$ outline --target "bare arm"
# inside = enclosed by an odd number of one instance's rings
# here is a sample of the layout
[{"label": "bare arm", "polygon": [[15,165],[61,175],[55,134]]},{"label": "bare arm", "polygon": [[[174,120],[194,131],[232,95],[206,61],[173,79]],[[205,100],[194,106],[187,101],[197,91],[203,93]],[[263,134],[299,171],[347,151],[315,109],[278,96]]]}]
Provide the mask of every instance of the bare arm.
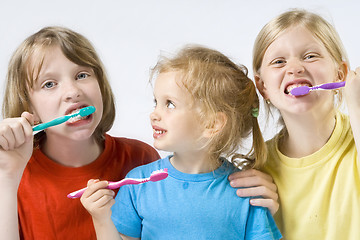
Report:
[{"label": "bare arm", "polygon": [[279,208],[277,188],[271,176],[258,170],[252,169],[248,170],[234,173],[229,176],[230,185],[235,188],[242,188],[235,191],[239,197],[262,197],[260,198],[254,198],[250,200],[250,204],[254,206],[258,206],[267,207],[273,216],[278,210]]},{"label": "bare arm", "polygon": [[358,154],[358,159],[360,157],[359,153],[360,149],[360,100],[359,96],[360,92],[360,67],[358,67],[355,71],[351,71],[349,72],[346,80],[345,91],[345,97],[349,114],[350,122]]},{"label": "bare arm", "polygon": [[19,239],[18,215],[17,210],[17,193],[22,175],[27,163],[31,156],[33,148],[33,138],[31,124],[33,121],[33,116],[25,111],[20,118],[4,119],[0,124],[0,188],[3,194],[0,199],[0,236],[4,239]]},{"label": "bare arm", "polygon": [[98,240],[136,240],[140,238],[134,238],[123,235],[118,232],[114,224],[111,219],[111,206],[115,203],[114,196],[115,195],[113,191],[105,188],[109,185],[107,181],[89,180],[88,185],[88,189],[84,193],[81,198],[81,202],[87,211],[91,214],[96,234]]}]

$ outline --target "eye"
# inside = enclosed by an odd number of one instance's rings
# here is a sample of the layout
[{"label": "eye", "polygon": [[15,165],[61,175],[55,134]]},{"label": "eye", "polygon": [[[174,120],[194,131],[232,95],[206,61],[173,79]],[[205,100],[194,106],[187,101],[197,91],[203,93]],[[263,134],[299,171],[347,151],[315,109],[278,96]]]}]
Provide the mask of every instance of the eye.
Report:
[{"label": "eye", "polygon": [[78,74],[76,78],[77,80],[82,79],[84,79],[90,76],[88,73],[82,72]]},{"label": "eye", "polygon": [[280,66],[284,65],[286,62],[284,59],[273,59],[275,60],[271,61],[270,65],[271,63],[271,65]]},{"label": "eye", "polygon": [[319,55],[314,53],[308,53],[310,54],[306,54],[304,57],[305,60],[313,60],[317,58],[318,56],[319,58]]},{"label": "eye", "polygon": [[56,86],[56,83],[53,81],[47,81],[43,83],[41,87],[46,89],[50,89]]},{"label": "eye", "polygon": [[156,108],[157,104],[157,100],[155,99],[153,100],[154,104],[154,108]]},{"label": "eye", "polygon": [[166,107],[170,109],[174,109],[175,107],[174,103],[172,101],[168,100],[167,99],[166,106]]}]

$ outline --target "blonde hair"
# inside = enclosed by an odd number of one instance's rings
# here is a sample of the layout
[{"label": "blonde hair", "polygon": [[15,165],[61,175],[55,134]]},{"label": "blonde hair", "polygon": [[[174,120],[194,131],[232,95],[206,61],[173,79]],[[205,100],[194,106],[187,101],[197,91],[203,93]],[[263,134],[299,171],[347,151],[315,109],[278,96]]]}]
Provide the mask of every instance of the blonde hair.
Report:
[{"label": "blonde hair", "polygon": [[[99,84],[102,96],[103,104],[103,115],[101,120],[94,133],[95,139],[99,142],[104,141],[104,133],[110,129],[113,123],[115,116],[115,107],[113,94],[102,63],[91,43],[82,35],[66,28],[60,27],[46,27],[24,40],[14,53],[11,59],[8,67],[7,80],[2,110],[3,118],[19,117],[23,111],[30,111],[30,104],[29,92],[37,78],[42,66],[45,54],[54,46],[59,46],[62,52],[69,60],[75,64],[92,68]],[[34,141],[35,146],[37,146],[45,133],[36,135]]]},{"label": "blonde hair", "polygon": [[[154,77],[154,75],[172,71],[179,72],[183,85],[193,98],[193,101],[199,103],[200,107],[200,121],[207,126],[211,126],[215,123],[217,113],[222,113],[226,115],[227,120],[221,131],[209,140],[208,144],[213,161],[219,161],[220,156],[228,158],[236,165],[238,157],[251,161],[249,166],[257,168],[263,165],[266,159],[266,147],[258,123],[257,118],[253,116],[253,109],[258,110],[259,106],[259,101],[254,83],[247,76],[247,70],[245,66],[235,64],[227,57],[218,51],[199,46],[189,46],[183,48],[175,57],[171,58],[161,57],[157,64],[152,70],[151,81]],[[238,154],[237,151],[243,142],[244,138],[248,137],[252,131],[253,139],[251,149],[246,155]]]},{"label": "blonde hair", "polygon": [[[285,12],[273,19],[264,26],[259,33],[256,38],[253,50],[253,70],[254,74],[260,74],[260,70],[265,53],[268,48],[277,38],[281,33],[290,28],[296,26],[303,26],[308,30],[322,43],[329,53],[336,64],[340,66],[342,62],[346,62],[349,71],[350,64],[345,50],[341,40],[335,28],[327,21],[322,17],[317,14],[301,9],[293,9]],[[342,99],[342,95],[340,90],[338,97],[337,105],[340,106]]]}]

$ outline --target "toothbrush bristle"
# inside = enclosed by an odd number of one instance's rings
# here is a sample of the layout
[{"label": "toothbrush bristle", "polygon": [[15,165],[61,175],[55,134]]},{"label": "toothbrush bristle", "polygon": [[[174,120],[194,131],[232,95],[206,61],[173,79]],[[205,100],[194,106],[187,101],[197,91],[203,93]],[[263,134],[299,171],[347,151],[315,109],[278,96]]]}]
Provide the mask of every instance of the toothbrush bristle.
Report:
[{"label": "toothbrush bristle", "polygon": [[73,123],[82,119],[84,119],[89,115],[95,112],[95,107],[91,106],[86,107],[75,111],[70,115],[72,116],[68,121],[68,122]]},{"label": "toothbrush bristle", "polygon": [[164,169],[158,170],[157,170],[152,173],[150,177],[150,181],[152,181],[153,182],[162,180],[168,177],[168,175],[167,168]]}]

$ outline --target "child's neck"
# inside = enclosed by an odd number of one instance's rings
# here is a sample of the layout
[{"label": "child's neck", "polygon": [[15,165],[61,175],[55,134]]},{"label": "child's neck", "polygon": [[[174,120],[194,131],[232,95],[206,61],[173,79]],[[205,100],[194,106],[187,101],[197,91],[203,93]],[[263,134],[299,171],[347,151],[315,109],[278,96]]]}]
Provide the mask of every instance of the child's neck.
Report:
[{"label": "child's neck", "polygon": [[210,159],[210,158],[209,154],[205,153],[205,151],[196,151],[198,152],[182,153],[174,153],[173,157],[170,160],[170,161],[174,168],[175,168],[181,172],[185,173],[194,174],[206,173],[210,172],[214,170],[220,166],[220,163],[214,164]]},{"label": "child's neck", "polygon": [[101,146],[92,138],[82,141],[72,141],[68,139],[64,141],[59,141],[59,138],[55,139],[47,138],[45,142],[41,148],[45,155],[49,157],[52,160],[65,166],[74,167],[79,167],[84,166],[92,162],[97,159],[103,150],[103,146]]},{"label": "child's neck", "polygon": [[301,117],[297,116],[293,118],[284,118],[285,123],[287,132],[280,140],[279,145],[279,150],[285,155],[289,157],[296,158],[304,157],[313,154],[324,146],[330,138],[335,127],[336,120],[335,117],[335,113],[336,112],[332,111],[325,115],[319,116],[319,114],[309,114],[305,116]]}]

